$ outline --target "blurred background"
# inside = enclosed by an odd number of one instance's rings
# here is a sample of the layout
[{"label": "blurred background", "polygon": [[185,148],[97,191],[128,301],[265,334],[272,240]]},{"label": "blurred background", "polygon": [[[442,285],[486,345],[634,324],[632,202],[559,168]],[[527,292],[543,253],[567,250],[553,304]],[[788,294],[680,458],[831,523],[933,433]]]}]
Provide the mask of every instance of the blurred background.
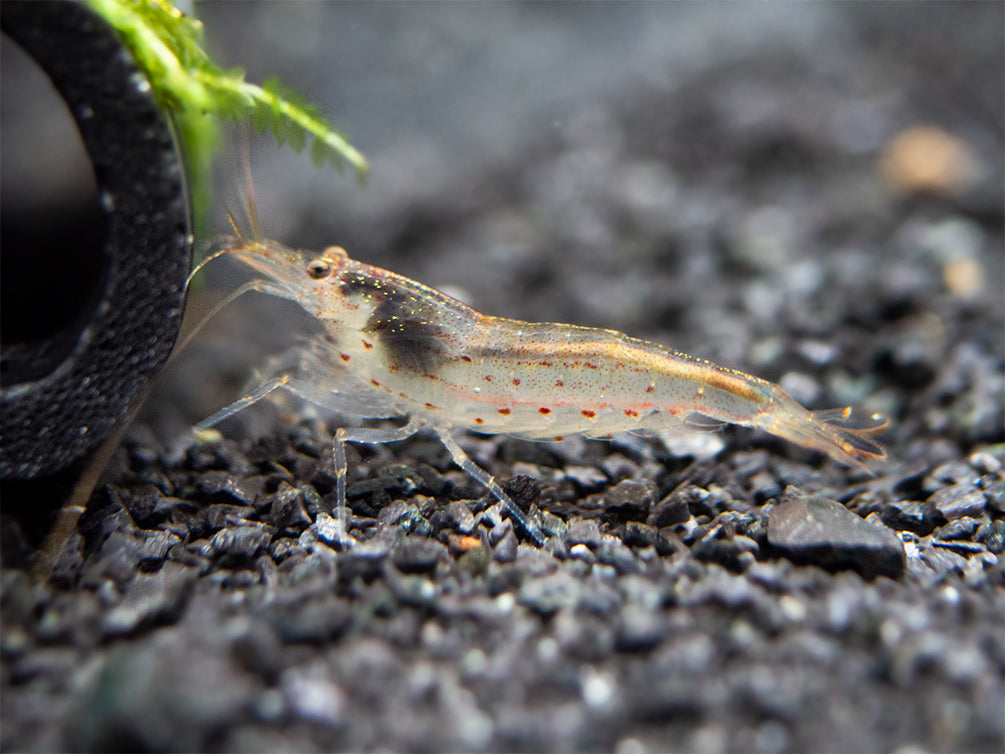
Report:
[{"label": "blurred background", "polygon": [[[251,166],[264,233],[290,245],[311,248],[340,243],[355,257],[445,289],[489,314],[617,328],[783,382],[796,397],[812,405],[872,401],[871,407],[914,421],[905,390],[935,383],[949,347],[963,340],[1000,355],[1002,311],[1002,4],[827,4],[331,3],[198,2],[193,9],[205,24],[207,49],[223,67],[241,66],[256,83],[274,75],[318,104],[372,163],[366,187],[264,137],[251,138]],[[144,419],[164,439],[236,397],[252,371],[308,327],[297,307],[254,294],[234,304],[177,358],[151,400]],[[68,121],[43,113],[45,83],[23,77],[11,44],[3,44],[3,232],[15,224],[22,235],[57,227],[53,207],[70,208],[89,179]],[[247,192],[239,131],[230,133],[220,164],[220,206],[241,207]],[[197,317],[242,279],[235,264],[213,264],[189,305]],[[983,435],[1002,425],[986,407],[977,412]],[[45,147],[20,147],[30,139],[45,139]],[[220,211],[213,227],[228,230]]]}]

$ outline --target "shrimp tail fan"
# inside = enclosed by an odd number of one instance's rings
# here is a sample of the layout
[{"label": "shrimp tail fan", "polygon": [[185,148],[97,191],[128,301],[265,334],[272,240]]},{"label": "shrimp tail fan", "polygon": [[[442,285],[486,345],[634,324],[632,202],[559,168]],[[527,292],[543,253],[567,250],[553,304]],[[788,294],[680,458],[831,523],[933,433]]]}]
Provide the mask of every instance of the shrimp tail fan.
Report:
[{"label": "shrimp tail fan", "polygon": [[793,401],[791,406],[787,406],[761,426],[768,431],[801,446],[811,448],[824,453],[843,464],[869,471],[866,462],[886,459],[886,450],[874,439],[889,427],[890,421],[880,414],[857,411],[850,407],[808,412]]}]

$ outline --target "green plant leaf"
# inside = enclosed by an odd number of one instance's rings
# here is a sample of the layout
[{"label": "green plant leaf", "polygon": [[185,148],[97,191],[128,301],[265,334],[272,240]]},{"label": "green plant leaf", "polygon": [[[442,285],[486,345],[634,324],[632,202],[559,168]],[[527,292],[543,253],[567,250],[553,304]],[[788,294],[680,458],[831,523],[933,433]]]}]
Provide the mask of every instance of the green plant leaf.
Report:
[{"label": "green plant leaf", "polygon": [[197,218],[204,218],[211,201],[211,163],[220,141],[218,122],[220,118],[239,122],[250,120],[258,132],[271,131],[280,145],[287,142],[297,151],[302,151],[310,140],[312,161],[318,166],[328,162],[340,169],[347,162],[355,171],[358,179],[364,181],[370,168],[364,156],[350,145],[345,136],[330,125],[318,108],[273,77],[260,86],[245,81],[244,71],[238,68],[224,70],[214,64],[202,48],[203,26],[198,20],[180,11],[168,0],[87,0],[89,6],[117,30],[148,79],[160,105],[173,115],[184,149]]}]

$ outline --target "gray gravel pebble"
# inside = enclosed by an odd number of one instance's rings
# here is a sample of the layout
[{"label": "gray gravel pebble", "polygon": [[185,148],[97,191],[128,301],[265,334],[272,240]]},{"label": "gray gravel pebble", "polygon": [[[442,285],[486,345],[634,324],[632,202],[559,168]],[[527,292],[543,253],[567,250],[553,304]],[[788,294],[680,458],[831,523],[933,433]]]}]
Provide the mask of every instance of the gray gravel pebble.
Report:
[{"label": "gray gravel pebble", "polygon": [[970,484],[957,484],[937,490],[928,500],[926,507],[939,514],[948,521],[963,517],[979,516],[984,512],[986,505],[985,495],[978,489],[973,489],[978,479],[974,478]]},{"label": "gray gravel pebble", "polygon": [[774,506],[769,514],[768,542],[796,562],[810,562],[832,568],[853,568],[868,576],[881,575],[896,576],[903,572],[906,564],[903,545],[895,533],[881,525],[864,521],[839,503],[821,496],[804,496],[789,490],[785,500]]},{"label": "gray gravel pebble", "polygon": [[161,623],[170,624],[178,620],[182,614],[196,582],[198,574],[196,569],[167,561],[160,570],[151,575],[137,574],[131,582],[121,602],[110,609],[103,615],[102,632],[104,638],[110,639],[130,634]]}]

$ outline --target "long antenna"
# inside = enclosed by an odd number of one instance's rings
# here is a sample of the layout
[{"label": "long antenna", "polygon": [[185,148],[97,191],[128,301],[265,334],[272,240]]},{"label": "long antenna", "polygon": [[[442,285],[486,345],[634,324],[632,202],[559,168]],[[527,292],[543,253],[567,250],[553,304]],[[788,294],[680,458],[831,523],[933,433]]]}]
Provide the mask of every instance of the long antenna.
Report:
[{"label": "long antenna", "polygon": [[[255,279],[245,283],[214,306],[180,342],[175,349],[176,353],[184,349],[203,328],[212,319],[222,310],[235,300],[249,291],[268,292],[272,290],[269,281]],[[210,257],[215,258],[228,252],[230,249],[224,249]]]},{"label": "long antenna", "polygon": [[244,174],[248,217],[253,240],[259,241],[263,239],[257,206],[257,200],[251,167],[250,152],[250,140],[245,129],[242,141],[242,158]]}]

